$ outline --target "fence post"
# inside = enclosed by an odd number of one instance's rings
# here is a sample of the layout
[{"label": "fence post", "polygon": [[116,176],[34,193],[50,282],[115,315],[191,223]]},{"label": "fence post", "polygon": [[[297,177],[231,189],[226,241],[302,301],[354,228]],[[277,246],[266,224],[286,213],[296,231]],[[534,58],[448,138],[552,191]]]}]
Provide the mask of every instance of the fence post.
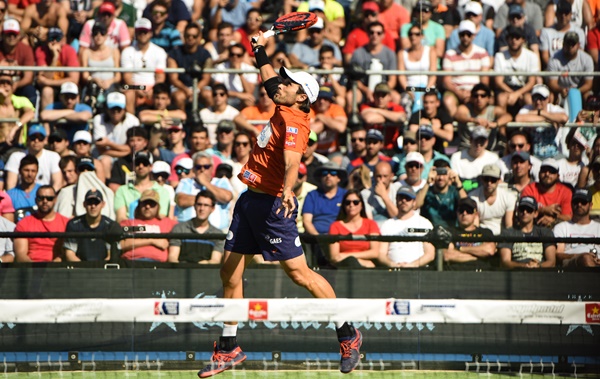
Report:
[{"label": "fence post", "polygon": [[443,271],[443,261],[444,263],[443,256],[443,249],[439,248],[436,248],[436,271],[440,271],[439,272]]}]

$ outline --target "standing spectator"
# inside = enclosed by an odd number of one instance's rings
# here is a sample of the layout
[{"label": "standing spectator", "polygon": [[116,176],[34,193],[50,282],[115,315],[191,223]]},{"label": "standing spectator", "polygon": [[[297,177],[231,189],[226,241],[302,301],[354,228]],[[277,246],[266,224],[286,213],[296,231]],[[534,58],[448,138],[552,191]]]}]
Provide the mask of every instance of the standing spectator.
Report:
[{"label": "standing spectator", "polygon": [[[237,109],[241,109],[255,104],[255,90],[258,80],[258,75],[254,73],[216,73],[212,75],[213,82],[224,84],[228,91],[229,99],[228,103]],[[215,65],[215,69],[239,69],[247,71],[254,70],[253,66],[245,62],[246,51],[242,45],[238,43],[228,47],[229,53],[229,61]]]},{"label": "standing spectator", "polygon": [[388,30],[392,37],[396,47],[400,46],[400,37],[399,33],[403,25],[404,25],[410,22],[410,14],[406,8],[393,0],[378,0],[379,7],[380,9],[379,18],[384,26],[384,30]]},{"label": "standing spectator", "polygon": [[210,107],[202,109],[199,113],[201,118],[207,126],[210,144],[215,145],[216,143],[216,129],[218,122],[224,119],[233,120],[238,116],[239,112],[237,109],[228,104],[229,92],[226,86],[222,84],[217,84],[212,87],[213,104]]},{"label": "standing spectator", "polygon": [[184,30],[187,25],[191,20],[191,16],[185,4],[182,0],[154,0],[147,5],[142,14],[142,18],[151,19],[152,17],[152,11],[154,8],[154,4],[158,1],[164,2],[164,4],[168,13],[167,21],[176,28],[179,33],[183,34]]},{"label": "standing spectator", "polygon": [[[460,23],[458,30],[460,40],[460,44],[457,48],[446,51],[443,61],[443,69],[446,71],[466,71],[481,72],[488,71],[491,66],[490,58],[486,50],[473,44],[474,35],[476,34],[476,28],[474,23],[469,20],[465,20]],[[479,83],[489,85],[489,77],[473,75],[465,75],[461,76],[444,76],[443,83],[446,88],[443,99],[445,105],[451,117],[454,117],[459,105],[467,103],[470,97],[470,92],[474,86]]]},{"label": "standing spectator", "polygon": [[517,200],[514,192],[500,185],[501,175],[500,168],[495,164],[489,164],[484,166],[480,178],[481,183],[479,187],[469,193],[469,197],[477,203],[479,218],[479,225],[492,231],[493,235],[500,235],[502,230],[513,227],[513,216],[515,204]]},{"label": "standing spectator", "polygon": [[[48,185],[44,185],[39,187],[36,193],[36,200],[37,210],[31,215],[24,218],[18,222],[14,232],[38,232],[42,231],[53,232],[64,232],[69,219],[54,211],[54,206],[56,195],[55,189]],[[61,239],[42,237],[32,237],[28,238],[14,238],[15,257],[17,262],[42,262],[61,261],[63,253],[63,244]]]},{"label": "standing spectator", "polygon": [[127,100],[127,111],[131,113],[135,113],[135,107],[148,102],[152,97],[152,88],[155,84],[164,82],[166,78],[164,71],[167,63],[167,56],[164,50],[150,41],[152,37],[152,22],[144,17],[136,21],[135,26],[135,42],[130,46],[124,49],[121,56],[121,67],[133,69],[154,69],[156,72],[129,72],[123,73],[123,83],[130,86],[144,86],[146,90],[136,89],[129,90],[125,93]]},{"label": "standing spectator", "polygon": [[[535,268],[554,267],[556,263],[556,244],[551,242],[505,242],[498,245],[502,267],[511,269],[516,268]],[[535,221],[538,215],[538,203],[536,199],[532,197],[524,196],[518,201],[516,214],[517,222],[516,226],[503,232],[502,236],[511,237],[550,238],[554,237],[552,231],[548,228],[536,225]]]},{"label": "standing spectator", "polygon": [[387,220],[397,216],[398,210],[395,203],[396,194],[401,185],[399,182],[393,182],[393,172],[391,166],[388,162],[380,161],[375,167],[373,178],[374,185],[370,188],[366,188],[359,192],[363,199],[362,206],[368,218],[374,220],[380,226]]},{"label": "standing spectator", "polygon": [[[473,44],[486,50],[489,56],[493,57],[496,50],[495,44],[496,40],[496,37],[493,31],[487,28],[483,22],[483,8],[481,3],[476,1],[468,1],[465,6],[465,16],[464,20],[471,20],[475,26],[475,36],[473,40]],[[461,42],[459,36],[459,32],[456,28],[450,36],[446,45],[446,50],[456,50]]]},{"label": "standing spectator", "polygon": [[[120,67],[120,50],[106,43],[109,39],[107,38],[108,31],[107,27],[101,22],[96,22],[91,30],[91,36],[93,43],[89,48],[80,48],[79,54],[81,66],[94,68],[99,67],[105,68],[110,67],[116,68]],[[82,73],[81,78],[83,83],[87,83],[85,99],[94,96],[97,98],[101,90],[107,92],[111,89],[114,89],[121,81],[121,72],[95,72],[87,71]],[[93,90],[95,84],[97,91]]]},{"label": "standing spectator", "polygon": [[364,103],[360,107],[360,115],[364,122],[366,129],[378,129],[384,136],[384,148],[392,151],[397,144],[397,139],[400,134],[400,130],[407,117],[405,110],[402,106],[395,103],[392,99],[392,90],[387,83],[383,82],[376,85],[373,91],[373,101]]},{"label": "standing spectator", "polygon": [[571,220],[572,214],[572,210],[571,205],[572,193],[570,188],[559,182],[559,167],[557,162],[552,158],[548,158],[541,163],[539,182],[528,185],[521,193],[521,198],[526,197],[533,197],[538,205],[536,210],[539,215],[536,219],[536,224],[541,226],[550,227],[558,222]]},{"label": "standing spectator", "polygon": [[[565,221],[558,224],[554,227],[553,232],[554,236],[558,238],[585,238],[600,237],[600,223],[590,218],[590,211],[592,207],[592,195],[590,191],[586,189],[576,189],[573,194],[572,201],[573,217],[571,221]],[[565,267],[577,268],[582,267],[596,267],[600,266],[600,262],[592,250],[600,251],[600,244],[580,243],[573,242],[567,243],[561,242],[557,244],[556,258],[558,263]]]},{"label": "standing spectator", "polygon": [[308,29],[309,38],[303,42],[298,42],[293,45],[291,51],[288,56],[293,67],[305,69],[312,66],[317,66],[319,63],[318,55],[322,46],[331,46],[334,50],[334,56],[335,60],[334,64],[340,63],[342,59],[341,51],[337,45],[325,37],[324,32],[324,26],[323,19],[319,18],[315,24]]},{"label": "standing spectator", "polygon": [[41,185],[36,182],[37,175],[39,170],[39,166],[37,158],[33,155],[30,154],[23,157],[19,163],[19,168],[18,168],[20,180],[18,185],[6,192],[12,201],[15,212],[15,221],[18,222],[27,216],[31,215],[37,207],[35,200],[35,195]]},{"label": "standing spectator", "polygon": [[[349,62],[355,50],[365,45],[369,42],[368,29],[368,25],[374,21],[378,21],[380,12],[379,5],[374,1],[365,1],[362,5],[362,11],[359,16],[360,18],[360,25],[350,31],[346,38],[346,41],[342,50],[344,61]],[[398,29],[395,30],[395,38],[393,35],[390,28],[386,28],[383,40],[383,44],[393,51],[396,51],[396,41],[398,38]],[[393,1],[392,6],[396,5]]]},{"label": "standing spectator", "polygon": [[[103,233],[110,232],[118,232],[120,229],[117,223],[102,214],[102,210],[106,205],[102,193],[97,190],[89,190],[85,195],[84,206],[86,210],[86,214],[74,218],[69,221],[66,226],[66,232],[86,232],[97,233],[100,237]],[[100,238],[67,238],[64,245],[65,251],[65,257],[67,261],[106,261],[110,260],[112,251],[110,243]]]},{"label": "standing spectator", "polygon": [[454,130],[453,121],[444,106],[440,101],[438,95],[440,94],[435,90],[426,92],[422,95],[422,110],[413,113],[410,118],[409,123],[409,130],[417,132],[421,125],[429,125],[433,131],[435,138],[434,150],[440,153],[444,153],[446,147],[454,138]]},{"label": "standing spectator", "polygon": [[[385,222],[381,227],[381,234],[385,236],[408,236],[423,237],[429,230],[433,229],[433,225],[425,218],[416,213],[414,209],[415,203],[416,195],[411,187],[401,187],[397,193],[396,199],[398,211],[398,216]],[[428,265],[435,257],[435,248],[431,243],[415,241],[413,242],[381,242],[380,247],[379,262],[388,267],[420,267]]]},{"label": "standing spectator", "polygon": [[526,20],[525,13],[522,7],[517,4],[511,4],[509,7],[509,24],[502,30],[497,42],[499,51],[501,52],[508,49],[508,32],[513,28],[517,28],[521,29],[525,40],[525,47],[535,53],[539,61],[540,57],[540,40],[530,21]]},{"label": "standing spectator", "polygon": [[[56,128],[60,128],[66,131],[69,142],[73,143],[73,137],[77,131],[87,131],[89,128],[88,121],[92,119],[93,115],[93,111],[89,105],[80,102],[79,89],[75,83],[71,82],[66,82],[61,85],[60,90],[59,102],[48,105],[40,114],[40,118],[44,121],[52,124]],[[67,121],[64,123],[55,123],[63,119]]]},{"label": "standing spectator", "polygon": [[[159,204],[162,203],[161,197],[157,191],[153,189],[147,189],[141,195],[139,202],[135,208],[134,218],[121,221],[121,226],[134,227],[143,227],[143,233],[158,233],[167,234],[171,232],[176,222],[169,218],[159,216]],[[121,244],[122,259],[136,261],[167,262],[169,242],[166,238],[135,238],[122,239]]]},{"label": "standing spectator", "polygon": [[26,152],[16,151],[11,154],[5,166],[6,175],[5,186],[7,190],[14,188],[17,184],[20,165],[20,161],[29,153],[38,159],[39,165],[39,169],[37,179],[37,183],[43,185],[50,184],[58,191],[62,186],[62,179],[58,164],[60,157],[57,153],[44,149],[47,134],[45,128],[40,124],[31,124],[28,130],[27,148]]},{"label": "standing spectator", "polygon": [[470,144],[468,148],[459,151],[451,155],[451,167],[455,170],[462,181],[469,179],[474,181],[478,178],[482,171],[484,166],[491,164],[497,164],[498,159],[498,155],[486,149],[488,145],[489,137],[489,133],[485,128],[480,126],[474,129],[471,134]]},{"label": "standing spectator", "polygon": [[419,0],[412,11],[412,20],[409,22],[402,25],[400,31],[401,42],[402,48],[407,48],[410,44],[410,40],[408,33],[413,25],[419,25],[424,37],[423,44],[430,47],[435,50],[436,56],[441,57],[444,55],[444,48],[446,36],[443,26],[432,20],[431,21],[433,7],[430,1],[426,0]]},{"label": "standing spectator", "polygon": [[[2,36],[2,40],[0,44],[0,65],[5,66],[35,66],[33,51],[31,47],[20,41],[19,37],[21,29],[18,20],[9,19],[3,22]],[[14,73],[13,84],[13,89],[16,96],[23,96],[29,99],[32,104],[36,104],[37,97],[33,81],[34,77],[32,71],[19,71]]]},{"label": "standing spectator", "polygon": [[[206,264],[220,264],[224,253],[224,241],[220,240],[184,239],[186,240],[172,239],[169,242],[169,249],[168,262],[180,262]],[[210,191],[204,190],[195,195],[194,207],[196,211],[196,216],[188,221],[177,224],[173,229],[171,233],[195,233],[200,236],[204,234],[219,234],[223,232],[214,226],[209,221],[209,216],[215,210],[215,206],[217,201],[214,195]]]},{"label": "standing spectator", "polygon": [[27,123],[34,119],[35,115],[35,109],[32,103],[25,97],[15,95],[13,91],[14,87],[13,76],[14,71],[0,71],[0,118],[15,118],[19,120],[11,123],[6,122],[0,123],[0,142],[4,142],[8,145],[20,146],[26,142],[27,128]]},{"label": "standing spectator", "polygon": [[546,27],[541,30],[540,41],[541,39],[540,51],[541,55],[542,67],[546,67],[553,56],[563,48],[564,38],[567,32],[571,31],[578,35],[578,41],[583,41],[583,47],[585,47],[585,34],[583,30],[571,22],[572,8],[570,3],[565,0],[560,0],[557,10],[557,14],[556,23],[550,27]]},{"label": "standing spectator", "polygon": [[80,54],[84,54],[86,49],[95,48],[99,43],[94,32],[103,32],[105,37],[103,42],[109,49],[122,51],[127,47],[131,45],[131,37],[126,22],[120,19],[115,16],[116,10],[115,4],[110,1],[104,1],[98,8],[97,14],[91,19],[85,22],[79,37]]},{"label": "standing spectator", "polygon": [[[36,66],[45,67],[78,67],[80,66],[76,51],[71,46],[64,43],[64,35],[60,28],[51,28],[48,32],[47,42],[39,45],[35,49],[35,58]],[[77,71],[40,71],[37,75],[36,81],[41,94],[39,109],[46,109],[46,107],[54,102],[55,95],[63,84],[67,82],[78,83],[81,74]]]},{"label": "standing spectator", "polygon": [[309,114],[311,130],[316,132],[318,136],[317,152],[326,155],[339,150],[338,142],[340,138],[346,131],[348,120],[343,108],[339,105],[335,104],[334,93],[331,87],[320,86],[317,101],[311,106],[311,110]]},{"label": "standing spectator", "polygon": [[479,270],[492,268],[492,258],[496,251],[496,244],[485,240],[493,236],[492,232],[484,227],[481,227],[476,224],[478,213],[477,205],[473,199],[469,198],[463,198],[458,201],[457,216],[457,227],[450,228],[457,237],[474,237],[481,238],[483,241],[456,241],[450,244],[447,249],[443,249],[443,254],[446,267],[452,270],[470,270],[474,269]]},{"label": "standing spectator", "polygon": [[167,20],[169,10],[167,2],[164,0],[154,0],[150,7],[151,11],[151,15],[150,19],[152,23],[153,31],[153,35],[151,42],[164,49],[168,55],[174,47],[182,45],[181,32],[175,28],[175,26]]},{"label": "standing spectator", "polygon": [[[380,235],[379,227],[375,221],[368,218],[365,209],[365,204],[363,198],[359,192],[355,190],[349,190],[344,196],[342,200],[342,205],[336,220],[331,225],[329,232],[332,235]],[[378,258],[380,241],[338,241],[330,244],[329,249],[329,258],[331,263],[337,267],[354,267],[352,268],[364,267],[371,268],[375,267],[374,261]]]}]

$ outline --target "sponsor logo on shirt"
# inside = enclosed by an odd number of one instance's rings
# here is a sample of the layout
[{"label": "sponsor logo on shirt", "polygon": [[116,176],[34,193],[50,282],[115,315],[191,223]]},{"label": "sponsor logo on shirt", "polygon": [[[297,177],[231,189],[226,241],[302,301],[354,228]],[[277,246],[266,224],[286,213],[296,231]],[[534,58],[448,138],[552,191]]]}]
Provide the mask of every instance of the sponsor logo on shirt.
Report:
[{"label": "sponsor logo on shirt", "polygon": [[248,319],[253,320],[268,320],[268,301],[249,301]]},{"label": "sponsor logo on shirt", "polygon": [[289,133],[298,134],[298,128],[291,127],[287,127],[286,132]]},{"label": "sponsor logo on shirt", "polygon": [[256,181],[257,176],[248,170],[245,170],[243,175],[243,179],[244,178],[253,183]]},{"label": "sponsor logo on shirt", "polygon": [[287,133],[286,136],[285,145],[291,147],[295,147],[296,145],[297,134],[289,133]]}]

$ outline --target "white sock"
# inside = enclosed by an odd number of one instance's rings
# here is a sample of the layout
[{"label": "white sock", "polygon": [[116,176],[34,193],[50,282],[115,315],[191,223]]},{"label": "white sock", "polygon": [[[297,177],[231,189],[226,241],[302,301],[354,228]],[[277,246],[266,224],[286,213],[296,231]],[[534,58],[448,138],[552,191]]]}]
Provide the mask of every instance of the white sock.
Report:
[{"label": "white sock", "polygon": [[235,337],[237,333],[237,329],[238,325],[237,324],[233,325],[224,324],[222,335],[224,337]]},{"label": "white sock", "polygon": [[346,322],[338,322],[340,321],[336,322],[335,323],[337,329],[341,328],[344,324]]}]

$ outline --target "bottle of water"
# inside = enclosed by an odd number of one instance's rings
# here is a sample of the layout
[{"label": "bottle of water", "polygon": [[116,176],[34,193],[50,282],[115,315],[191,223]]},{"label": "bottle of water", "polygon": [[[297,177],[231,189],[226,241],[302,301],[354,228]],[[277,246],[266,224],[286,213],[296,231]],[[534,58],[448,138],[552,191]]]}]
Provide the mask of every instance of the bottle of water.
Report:
[{"label": "bottle of water", "polygon": [[100,89],[97,96],[97,105],[99,106],[103,106],[105,102],[105,93],[103,89]]},{"label": "bottle of water", "polygon": [[[368,82],[368,86],[371,91],[374,91],[375,86],[383,81],[383,77],[381,74],[377,74],[371,73],[369,76]],[[383,69],[383,65],[379,59],[377,58],[372,58],[370,63],[369,70],[375,72],[381,72]]]}]

